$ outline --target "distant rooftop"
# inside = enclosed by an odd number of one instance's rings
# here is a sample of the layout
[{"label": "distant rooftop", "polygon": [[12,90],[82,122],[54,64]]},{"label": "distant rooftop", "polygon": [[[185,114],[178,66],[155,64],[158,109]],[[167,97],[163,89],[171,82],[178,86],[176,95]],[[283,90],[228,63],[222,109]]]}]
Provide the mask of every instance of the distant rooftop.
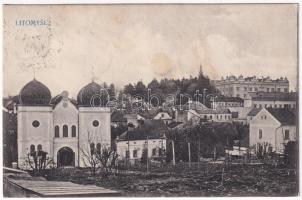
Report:
[{"label": "distant rooftop", "polygon": [[251,92],[249,94],[252,100],[270,101],[296,101],[297,99],[297,93],[295,92],[288,93],[278,92]]},{"label": "distant rooftop", "polygon": [[227,81],[243,81],[260,82],[282,82],[287,83],[289,82],[287,78],[286,77],[282,77],[275,79],[271,79],[269,76],[265,77],[255,77],[257,76],[244,77],[241,75],[237,77],[238,76],[231,75],[230,76],[226,76],[225,78],[223,77],[219,80],[216,82]]}]

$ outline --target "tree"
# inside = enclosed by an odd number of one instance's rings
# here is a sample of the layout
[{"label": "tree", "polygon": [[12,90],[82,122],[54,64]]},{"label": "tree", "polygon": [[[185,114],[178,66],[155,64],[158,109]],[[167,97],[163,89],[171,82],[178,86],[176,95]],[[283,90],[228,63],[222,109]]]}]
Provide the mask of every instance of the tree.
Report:
[{"label": "tree", "polygon": [[46,169],[55,167],[55,164],[52,158],[46,155],[48,154],[48,153],[42,150],[37,150],[39,151],[34,151],[27,153],[23,163],[21,167],[22,168],[29,170],[32,170],[34,174],[41,175],[45,175]]},{"label": "tree", "polygon": [[118,157],[118,155],[116,151],[116,149],[111,146],[105,145],[100,145],[102,146],[98,146],[95,153],[97,159],[101,165],[99,166],[102,167],[104,169],[105,175],[106,176],[112,171],[110,170],[116,166],[116,161]]},{"label": "tree", "polygon": [[89,131],[88,134],[87,143],[82,145],[80,148],[81,153],[82,155],[82,159],[85,166],[86,167],[90,167],[92,176],[95,176],[97,168],[99,167],[100,162],[95,153],[96,152],[96,148],[95,143],[98,141],[96,137],[94,137]]},{"label": "tree", "polygon": [[114,84],[112,83],[111,83],[108,89],[108,91],[110,98],[115,98],[116,97],[115,88]]},{"label": "tree", "polygon": [[124,86],[124,93],[127,94],[131,95],[135,95],[135,89],[133,85],[131,84],[127,84],[129,85]]}]

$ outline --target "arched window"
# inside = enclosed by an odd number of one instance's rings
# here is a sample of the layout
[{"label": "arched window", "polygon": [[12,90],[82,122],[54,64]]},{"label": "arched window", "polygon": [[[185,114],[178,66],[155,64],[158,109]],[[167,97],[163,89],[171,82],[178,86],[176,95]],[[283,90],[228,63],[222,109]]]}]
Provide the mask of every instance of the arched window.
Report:
[{"label": "arched window", "polygon": [[39,151],[42,151],[42,145],[40,143],[37,147],[38,152]]},{"label": "arched window", "polygon": [[72,137],[76,137],[76,126],[74,124],[72,127]]},{"label": "arched window", "polygon": [[55,126],[55,137],[58,138],[59,136],[59,126],[57,126],[59,125]]},{"label": "arched window", "polygon": [[95,151],[95,144],[93,143],[90,144],[90,149],[91,155],[94,155]]},{"label": "arched window", "polygon": [[101,144],[99,143],[98,142],[96,147],[97,149],[97,153],[100,154],[101,152]]},{"label": "arched window", "polygon": [[262,139],[262,129],[259,129],[259,139]]},{"label": "arched window", "polygon": [[30,152],[31,154],[35,152],[35,145],[31,144],[33,145],[30,145]]},{"label": "arched window", "polygon": [[68,126],[67,125],[63,125],[63,137],[68,137]]}]

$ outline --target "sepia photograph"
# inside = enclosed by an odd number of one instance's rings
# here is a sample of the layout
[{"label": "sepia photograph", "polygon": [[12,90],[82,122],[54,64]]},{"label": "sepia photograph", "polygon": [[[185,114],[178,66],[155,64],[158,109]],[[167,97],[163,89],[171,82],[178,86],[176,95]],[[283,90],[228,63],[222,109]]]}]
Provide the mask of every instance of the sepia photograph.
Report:
[{"label": "sepia photograph", "polygon": [[164,3],[154,4],[2,4],[2,58],[2,135],[3,197],[224,197],[297,197],[299,193],[299,103],[299,3],[207,3],[189,4]]}]

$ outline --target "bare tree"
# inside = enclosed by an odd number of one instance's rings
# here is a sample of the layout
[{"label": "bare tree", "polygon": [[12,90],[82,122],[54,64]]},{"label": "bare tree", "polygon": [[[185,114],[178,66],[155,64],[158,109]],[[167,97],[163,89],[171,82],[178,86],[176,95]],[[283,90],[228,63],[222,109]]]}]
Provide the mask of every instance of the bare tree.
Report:
[{"label": "bare tree", "polygon": [[116,161],[118,157],[118,155],[115,149],[111,146],[104,144],[102,145],[97,147],[96,152],[96,157],[101,165],[102,169],[103,168],[106,175],[112,171],[112,167],[113,169],[116,165]]},{"label": "bare tree", "polygon": [[91,173],[94,177],[95,176],[97,168],[99,167],[100,162],[98,158],[97,157],[95,149],[95,144],[97,140],[89,131],[88,134],[87,143],[81,146],[80,149],[80,150],[82,154],[82,159],[85,166],[85,167],[89,167],[91,169]]},{"label": "bare tree", "polygon": [[55,163],[53,159],[51,157],[47,156],[48,153],[44,151],[40,150],[39,151],[35,151],[28,153],[27,154],[24,158],[24,162],[22,164],[21,168],[28,169],[26,170],[31,170],[35,173],[39,174],[40,175],[44,175],[47,168],[51,168],[55,167]]}]

